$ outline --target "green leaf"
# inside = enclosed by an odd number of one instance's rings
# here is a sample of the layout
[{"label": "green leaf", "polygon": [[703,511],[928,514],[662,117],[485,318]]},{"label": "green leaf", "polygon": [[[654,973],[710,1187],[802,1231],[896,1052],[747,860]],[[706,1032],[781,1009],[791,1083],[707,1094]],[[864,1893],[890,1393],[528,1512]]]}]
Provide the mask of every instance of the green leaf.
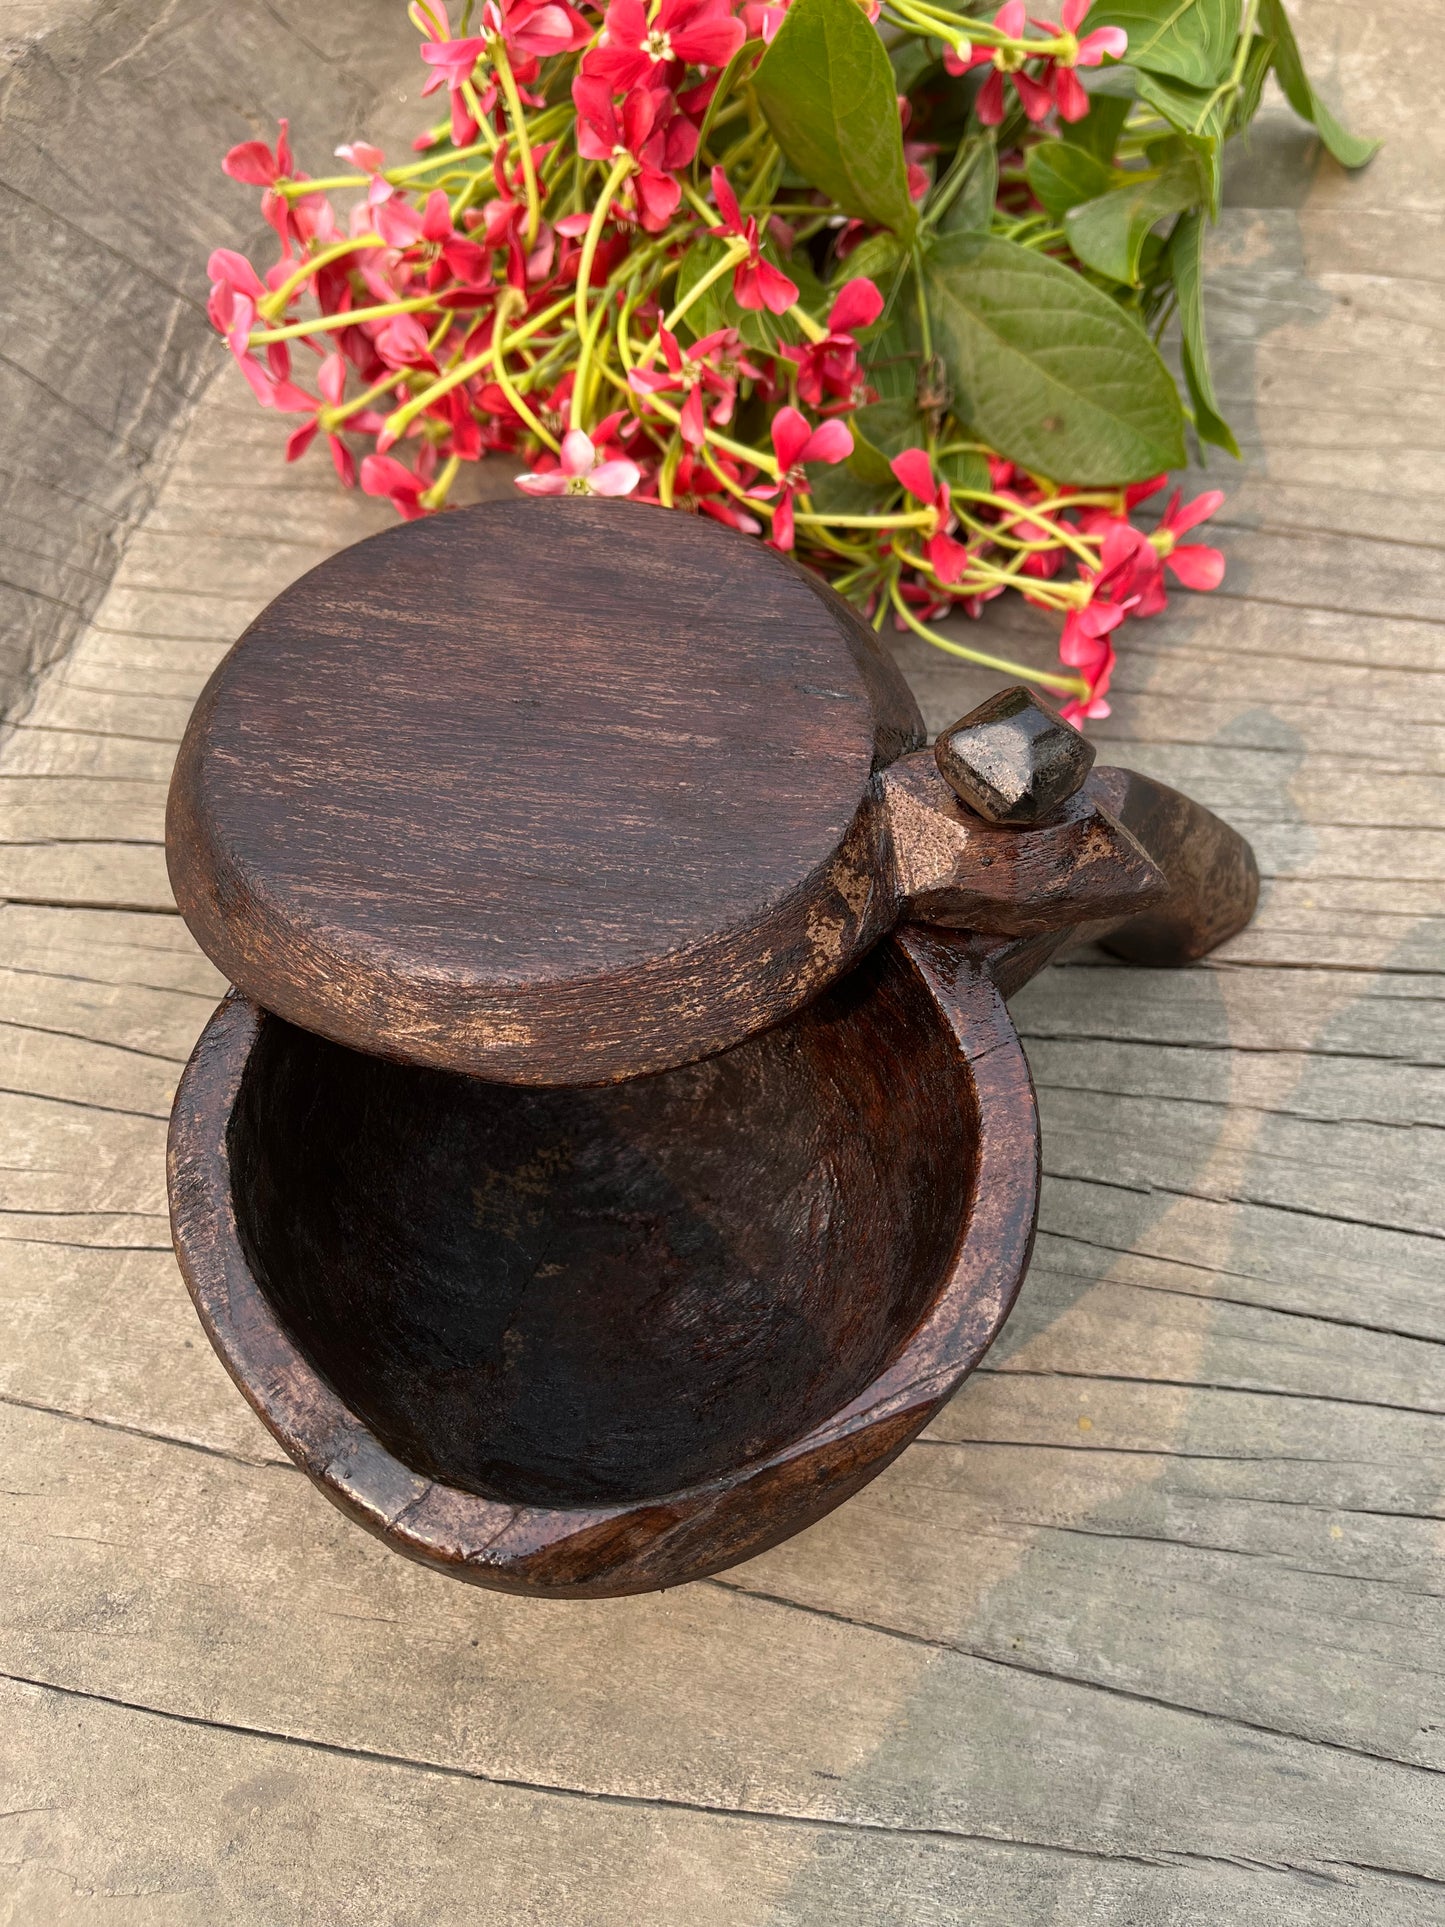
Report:
[{"label": "green leaf", "polygon": [[904,311],[911,305],[901,299],[865,344],[861,359],[870,384],[884,401],[907,401],[911,407],[916,403],[919,372],[918,353],[910,337]]},{"label": "green leaf", "polygon": [[954,163],[934,193],[927,217],[941,231],[986,231],[992,218],[998,191],[997,141],[992,129],[984,133],[969,136],[962,144]]},{"label": "green leaf", "polygon": [[[678,325],[682,333],[693,341],[724,327],[736,328],[745,344],[769,355],[776,354],[778,342],[795,343],[799,333],[788,317],[742,309],[733,298],[731,277],[725,275],[711,285],[688,309]],[[700,235],[683,258],[677,273],[674,303],[680,302],[699,279],[724,256],[727,243],[710,233]],[[783,266],[771,241],[764,242],[763,253],[777,265]]]},{"label": "green leaf", "polygon": [[831,305],[832,296],[820,279],[806,250],[800,247],[788,255],[780,258],[779,264],[799,289],[798,306],[815,320],[824,321]]},{"label": "green leaf", "polygon": [[1058,221],[1072,208],[1108,193],[1114,180],[1111,168],[1083,147],[1062,140],[1045,139],[1029,150],[1025,169],[1029,187],[1047,212]]},{"label": "green leaf", "polygon": [[953,490],[965,489],[981,493],[990,491],[991,479],[987,457],[983,453],[973,450],[959,450],[940,454],[937,460],[937,468]]},{"label": "green leaf", "polygon": [[898,243],[890,234],[867,235],[845,258],[835,264],[831,276],[831,284],[835,289],[857,276],[864,276],[874,281],[886,299],[907,256]]},{"label": "green leaf", "polygon": [[1218,141],[1223,139],[1227,114],[1227,96],[1217,96],[1214,90],[1188,86],[1178,81],[1137,70],[1135,80],[1138,97],[1178,130],[1192,136]]},{"label": "green leaf", "polygon": [[1140,285],[1140,263],[1146,238],[1160,220],[1201,203],[1206,198],[1207,186],[1198,156],[1191,153],[1171,161],[1156,177],[1116,189],[1071,209],[1063,221],[1072,251],[1086,265],[1116,281],[1132,286]]},{"label": "green leaf", "polygon": [[739,46],[723,72],[709,102],[699,133],[696,152],[700,157],[706,145],[716,116],[728,98],[739,76],[749,68],[763,48],[761,39],[749,39]]},{"label": "green leaf", "polygon": [[1035,472],[1074,484],[1105,485],[1144,479],[1185,459],[1182,409],[1173,380],[1146,334],[1111,298],[1089,284],[1076,272],[1015,242],[977,235],[939,236],[924,258],[933,339],[954,384],[954,413],[976,439]]},{"label": "green leaf", "polygon": [[1181,333],[1181,360],[1193,410],[1195,430],[1200,441],[1222,447],[1238,459],[1240,453],[1235,437],[1219,412],[1209,365],[1202,294],[1202,250],[1205,218],[1199,211],[1186,213],[1176,226],[1169,243],[1169,267],[1177,294]]},{"label": "green leaf", "polygon": [[878,484],[893,481],[889,461],[907,448],[924,446],[926,439],[925,424],[913,401],[898,399],[869,404],[854,410],[848,421],[854,436],[854,452],[848,464],[858,476]]},{"label": "green leaf", "polygon": [[1061,124],[1061,137],[1065,142],[1082,148],[1102,162],[1111,163],[1132,102],[1131,94],[1108,95],[1100,92],[1091,94],[1089,111],[1082,121]]},{"label": "green leaf", "polygon": [[1252,40],[1239,93],[1233,107],[1232,124],[1235,129],[1244,129],[1252,122],[1259,108],[1265,80],[1274,61],[1275,43],[1265,36],[1255,35]]},{"label": "green leaf", "polygon": [[757,98],[782,151],[797,170],[849,214],[911,239],[918,217],[909,195],[893,71],[881,40],[856,0],[795,0],[753,78]]},{"label": "green leaf", "polygon": [[1128,35],[1127,61],[1134,67],[1175,78],[1193,86],[1209,88],[1224,78],[1233,58],[1241,24],[1241,0],[1103,0],[1088,12],[1086,31],[1105,25],[1121,26]]},{"label": "green leaf", "polygon": [[807,466],[808,490],[814,511],[825,515],[868,514],[880,512],[891,496],[897,493],[898,485],[885,464],[883,482],[871,480],[857,472],[850,462],[836,465],[817,463]]},{"label": "green leaf", "polygon": [[1349,134],[1318,98],[1309,82],[1282,0],[1260,0],[1260,26],[1263,33],[1275,41],[1273,65],[1282,90],[1297,114],[1314,125],[1329,152],[1346,168],[1361,168],[1374,154],[1381,143]]},{"label": "green leaf", "polygon": [[927,40],[921,37],[910,36],[894,42],[887,50],[894,77],[895,94],[911,95],[926,73],[940,65],[938,56]]}]

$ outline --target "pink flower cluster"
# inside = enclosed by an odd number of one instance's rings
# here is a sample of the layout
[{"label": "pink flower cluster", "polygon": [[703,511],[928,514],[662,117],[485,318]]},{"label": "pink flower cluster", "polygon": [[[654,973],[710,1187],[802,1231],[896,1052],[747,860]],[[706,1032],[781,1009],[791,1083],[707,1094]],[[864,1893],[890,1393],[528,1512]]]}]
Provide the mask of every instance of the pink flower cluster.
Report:
[{"label": "pink flower cluster", "polygon": [[[1042,485],[995,457],[991,462],[991,504],[973,541],[959,542],[948,484],[937,477],[927,452],[912,448],[891,462],[892,470],[911,498],[935,512],[936,522],[923,545],[932,581],[903,586],[905,597],[937,617],[950,606],[949,590],[964,579],[973,563],[1002,532],[1031,543],[1019,572],[1043,584],[1060,576],[1075,537],[1084,537],[1098,559],[1079,563],[1059,643],[1060,658],[1086,685],[1060,712],[1076,724],[1110,714],[1107,696],[1117,659],[1112,637],[1126,619],[1160,614],[1167,605],[1165,569],[1187,588],[1206,592],[1220,585],[1226,562],[1218,548],[1180,542],[1179,538],[1214,514],[1225,500],[1222,491],[1208,490],[1186,505],[1176,489],[1154,529],[1146,534],[1130,520],[1131,513],[1167,484],[1164,474],[1124,489],[1109,506],[1061,492],[1050,499]],[[996,586],[960,596],[966,614],[977,616],[983,604],[1003,591]],[[1040,600],[1024,586],[1025,600]]]},{"label": "pink flower cluster", "polygon": [[[445,90],[449,117],[414,144],[428,158],[395,168],[363,140],[337,150],[351,179],[316,184],[297,170],[283,121],[275,147],[249,140],[225,156],[226,173],[258,189],[280,253],[264,274],[231,249],[212,253],[209,313],[261,405],[299,419],[286,444],[292,461],[321,438],[342,481],[389,500],[407,520],[442,508],[460,466],[496,452],[522,461],[521,489],[536,495],[622,495],[708,516],[804,557],[871,613],[936,640],[925,624],[948,612],[975,616],[1008,586],[1063,618],[1060,650],[1071,719],[1105,715],[1119,626],[1164,607],[1166,570],[1190,588],[1213,588],[1224,570],[1218,551],[1179,540],[1219,506],[1215,491],[1183,507],[1177,494],[1147,535],[1130,518],[1164,479],[1127,489],[1069,491],[990,456],[986,486],[950,484],[928,448],[899,453],[861,513],[825,512],[824,476],[856,456],[852,411],[878,399],[865,372],[865,345],[885,314],[881,288],[863,274],[836,285],[824,319],[800,305],[800,282],[814,273],[799,236],[827,237],[836,264],[870,231],[815,192],[794,187],[778,208],[763,158],[697,179],[694,165],[720,76],[751,31],[766,38],[782,19],[787,1],[610,0],[603,15],[561,0],[484,0],[456,38],[442,0],[414,0],[428,96]],[[1023,0],[1008,0],[994,24],[1008,44],[950,56],[957,70],[990,62],[977,105],[982,121],[1001,120],[1006,77],[1032,119],[1088,111],[1073,70],[1123,50],[1116,28],[1076,37],[1089,0],[1064,0],[1061,27],[1027,19]],[[928,194],[927,146],[908,145],[911,193]],[[558,72],[570,88],[571,122],[558,137],[559,93]],[[344,183],[361,191],[343,215],[325,191]],[[727,146],[730,168],[754,136]]]},{"label": "pink flower cluster", "polygon": [[1016,49],[973,46],[965,57],[951,48],[943,56],[949,73],[960,74],[982,65],[991,67],[976,101],[977,118],[985,125],[996,126],[1005,120],[1005,75],[1010,81],[1029,121],[1039,123],[1053,110],[1066,122],[1080,122],[1088,113],[1089,99],[1077,76],[1076,68],[1099,66],[1106,56],[1121,58],[1127,47],[1127,35],[1120,27],[1100,27],[1079,40],[1076,34],[1091,6],[1091,0],[1063,0],[1060,24],[1036,18],[1031,21],[1024,0],[1010,0],[995,14],[993,26],[1013,43],[1021,43],[1030,24],[1064,45],[1058,51],[1046,53],[1031,74]]}]

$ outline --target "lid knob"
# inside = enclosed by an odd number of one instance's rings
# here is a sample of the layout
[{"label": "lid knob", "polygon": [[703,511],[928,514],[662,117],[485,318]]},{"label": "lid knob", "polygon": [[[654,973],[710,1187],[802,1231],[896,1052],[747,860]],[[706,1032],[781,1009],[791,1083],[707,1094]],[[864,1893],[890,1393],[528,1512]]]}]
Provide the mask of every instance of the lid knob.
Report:
[{"label": "lid knob", "polygon": [[1022,686],[999,692],[938,735],[934,749],[938,769],[955,794],[978,815],[997,825],[1026,826],[1039,822],[1080,789],[1095,760],[1095,749],[1081,734],[1040,702]]}]

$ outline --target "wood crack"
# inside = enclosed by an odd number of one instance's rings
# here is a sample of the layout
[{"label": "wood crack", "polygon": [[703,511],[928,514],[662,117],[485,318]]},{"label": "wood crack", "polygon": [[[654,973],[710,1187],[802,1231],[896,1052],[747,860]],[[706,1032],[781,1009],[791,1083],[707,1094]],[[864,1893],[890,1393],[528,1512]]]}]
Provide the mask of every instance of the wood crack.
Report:
[{"label": "wood crack", "polygon": [[1316,1747],[1372,1761],[1435,1780],[1445,1778],[1445,1770],[1335,1740],[1280,1728],[1235,1714],[1197,1706],[1079,1674],[1068,1673],[942,1639],[850,1615],[716,1576],[695,1582],[932,1650],[947,1652],[980,1663],[1135,1702],[1189,1718],[1204,1719],[1258,1733],[1284,1743]]}]

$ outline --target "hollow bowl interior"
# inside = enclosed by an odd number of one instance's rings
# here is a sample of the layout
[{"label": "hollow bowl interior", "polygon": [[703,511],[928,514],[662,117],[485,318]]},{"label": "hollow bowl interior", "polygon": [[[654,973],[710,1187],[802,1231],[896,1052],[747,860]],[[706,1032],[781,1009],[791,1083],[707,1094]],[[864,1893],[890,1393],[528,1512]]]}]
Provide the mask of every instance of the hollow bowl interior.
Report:
[{"label": "hollow bowl interior", "polygon": [[967,1215],[974,1178],[972,1087],[952,1033],[901,953],[887,943],[826,996],[788,1022],[700,1063],[601,1089],[519,1089],[356,1054],[269,1016],[263,1021],[230,1122],[229,1149],[238,1233],[257,1281],[309,1363],[391,1452],[418,1473],[491,1499],[552,1506],[634,1502],[724,1475],[801,1437],[864,1390],[903,1345],[940,1291]]}]

